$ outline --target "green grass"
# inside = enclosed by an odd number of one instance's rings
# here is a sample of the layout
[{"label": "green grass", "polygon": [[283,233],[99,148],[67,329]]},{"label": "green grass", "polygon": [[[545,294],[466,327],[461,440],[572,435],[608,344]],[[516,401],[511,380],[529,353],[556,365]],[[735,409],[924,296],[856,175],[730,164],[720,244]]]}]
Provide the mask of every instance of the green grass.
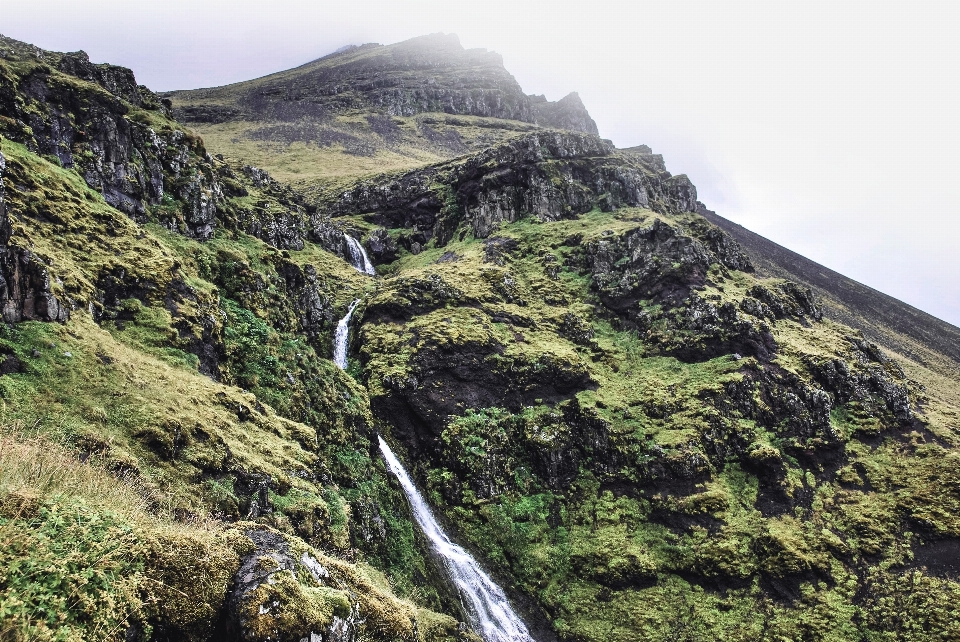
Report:
[{"label": "green grass", "polygon": [[[956,479],[952,456],[931,446],[903,445],[888,437],[879,448],[863,446],[857,439],[889,434],[890,418],[858,404],[836,405],[830,422],[846,443],[851,463],[864,466],[873,490],[840,486],[858,477],[850,467],[833,477],[822,467],[794,457],[798,445],[779,426],[725,413],[708,401],[772,366],[727,355],[689,363],[661,353],[662,345],[635,331],[618,329],[613,320],[594,313],[590,279],[576,270],[577,247],[610,231],[616,236],[661,216],[644,210],[624,210],[613,213],[592,212],[576,220],[547,223],[524,220],[504,226],[495,235],[516,239],[519,248],[500,267],[484,262],[483,242],[469,236],[415,255],[402,254],[382,288],[367,301],[370,310],[389,302],[412,310],[407,320],[365,324],[361,330],[366,380],[371,396],[393,394],[385,383],[419,378],[418,354],[429,349],[453,354],[466,345],[485,346],[496,354],[489,362],[496,372],[533,372],[551,355],[570,368],[582,368],[594,385],[575,395],[583,414],[603,422],[610,449],[624,460],[623,468],[607,471],[601,459],[584,458],[570,488],[552,489],[537,471],[537,460],[551,450],[562,462],[575,436],[562,414],[574,400],[519,409],[463,407],[447,421],[431,464],[418,463],[430,500],[483,559],[548,610],[560,635],[585,640],[682,639],[753,639],[876,640],[913,635],[915,639],[949,639],[952,629],[941,620],[950,609],[882,616],[872,600],[887,603],[888,582],[927,583],[944,600],[958,584],[910,572],[910,537],[901,520],[920,518],[942,536],[956,536],[954,494],[937,480]],[[848,329],[828,321],[807,326],[782,319],[774,324],[777,372],[807,380],[810,361],[849,354]],[[736,305],[760,279],[746,273],[713,271],[701,298]],[[707,453],[711,439],[742,446],[746,463],[781,469],[783,478],[763,481],[736,461]],[[684,489],[670,490],[670,477],[653,477],[658,466],[693,467],[705,479]],[[577,344],[559,332],[564,312],[576,314],[590,330],[590,340]],[[759,508],[761,486],[798,506],[778,515],[764,515]],[[544,269],[544,251],[570,266],[551,279]],[[769,580],[796,585],[796,599],[771,595]],[[433,284],[415,298],[406,294],[412,283]],[[456,263],[435,262],[448,250],[460,257]],[[863,578],[885,567],[878,584]],[[448,393],[438,387],[429,394],[442,401]],[[906,589],[893,600],[919,598]],[[524,320],[520,323],[495,321],[498,316]],[[659,306],[646,302],[648,312],[661,313]]]},{"label": "green grass", "polygon": [[[399,492],[372,447],[375,432],[390,433],[393,418],[371,408],[411,409],[421,448],[408,460],[433,507],[506,586],[536,603],[563,640],[955,640],[959,584],[936,568],[921,569],[914,558],[918,546],[960,538],[960,461],[956,452],[960,394],[948,371],[904,359],[905,379],[891,363],[872,362],[852,347],[850,329],[838,323],[766,320],[777,347],[773,360],[702,355],[707,334],[683,326],[684,316],[661,300],[638,301],[649,328],[604,309],[584,259],[589,248],[660,220],[702,240],[705,228],[699,217],[632,208],[552,222],[524,218],[493,233],[516,246],[489,263],[486,243],[462,226],[444,248],[431,242],[417,255],[404,251],[373,280],[309,241],[302,250],[278,250],[245,232],[252,210],[307,212],[290,192],[253,187],[236,167],[225,209],[213,238],[203,243],[168,230],[183,205],[167,197],[141,226],[110,207],[73,171],[5,140],[7,198],[17,247],[29,247],[51,270],[53,293],[73,310],[67,324],[24,323],[0,328],[0,352],[15,366],[0,381],[0,637],[22,640],[120,639],[134,622],[146,636],[161,623],[172,637],[207,639],[247,541],[248,517],[283,534],[296,554],[308,553],[336,572],[338,586],[318,587],[303,573],[281,577],[257,595],[286,602],[277,619],[250,607],[251,626],[265,637],[295,636],[303,626],[346,614],[348,594],[361,603],[362,639],[410,639],[415,629],[428,640],[457,638],[454,602],[437,580]],[[422,125],[458,132],[468,145],[486,145],[524,130],[517,124],[431,114],[395,119],[399,137],[387,145],[373,132],[363,111],[339,115],[328,126],[375,144],[372,156],[349,154],[343,147],[255,142],[248,122],[200,127],[207,146],[306,186],[319,201],[372,173],[401,172],[447,159],[450,154],[423,140]],[[833,360],[846,361],[868,393],[830,407],[828,436],[803,434],[806,405],[789,414],[778,403],[816,393],[816,369]],[[736,311],[757,284],[775,290],[779,282],[713,265],[692,298]],[[343,373],[329,360],[333,326],[357,297],[351,367]],[[921,423],[900,426],[871,385],[906,385]],[[199,102],[228,105],[246,85],[192,95]],[[127,118],[162,130],[176,125],[154,112],[131,110]],[[1,63],[0,83],[37,68],[38,62]],[[449,209],[455,204],[441,172],[432,188]],[[359,215],[338,222],[367,234],[374,225]],[[452,376],[442,372],[464,354],[477,358]],[[316,316],[306,332],[303,311],[307,294]],[[82,81],[58,78],[78,91],[102,92]],[[117,301],[102,296],[106,284],[116,284]],[[437,263],[449,251],[459,260]]]}]

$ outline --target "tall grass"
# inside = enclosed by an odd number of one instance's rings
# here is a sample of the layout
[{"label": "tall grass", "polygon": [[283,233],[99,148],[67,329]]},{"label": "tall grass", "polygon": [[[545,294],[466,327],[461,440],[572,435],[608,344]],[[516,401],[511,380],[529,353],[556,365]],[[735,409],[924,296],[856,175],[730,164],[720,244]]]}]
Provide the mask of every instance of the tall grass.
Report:
[{"label": "tall grass", "polygon": [[157,518],[151,508],[158,505],[157,496],[134,475],[127,473],[111,473],[105,469],[103,457],[97,454],[81,456],[51,434],[42,432],[36,427],[29,428],[18,422],[0,424],[0,496],[3,502],[5,517],[15,517],[19,514],[10,512],[19,501],[21,511],[36,507],[39,502],[64,499],[81,500],[90,507],[108,509],[129,520],[139,522],[147,521],[155,522]]},{"label": "tall grass", "polygon": [[105,468],[102,456],[82,456],[55,438],[17,423],[0,425],[0,639],[16,641],[122,640],[131,624],[142,620],[145,600],[144,584],[152,573],[144,567],[155,538],[189,533],[207,540],[216,524],[176,524],[166,512],[158,494],[129,474],[115,474]]}]

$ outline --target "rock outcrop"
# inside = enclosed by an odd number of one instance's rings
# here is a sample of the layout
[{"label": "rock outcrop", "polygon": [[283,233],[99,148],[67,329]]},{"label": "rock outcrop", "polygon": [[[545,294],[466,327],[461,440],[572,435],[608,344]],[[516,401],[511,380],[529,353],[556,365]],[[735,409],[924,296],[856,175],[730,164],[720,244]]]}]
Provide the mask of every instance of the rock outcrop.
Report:
[{"label": "rock outcrop", "polygon": [[547,101],[545,97],[541,95],[529,96],[530,99],[534,122],[539,125],[552,128],[583,132],[588,134],[599,135],[599,131],[595,122],[590,116],[578,93],[573,92],[558,101],[554,102]]},{"label": "rock outcrop", "polygon": [[69,317],[69,309],[53,293],[50,273],[47,267],[38,256],[28,250],[11,244],[12,230],[6,207],[3,177],[6,167],[5,157],[0,152],[0,305],[2,305],[2,318],[7,323],[16,323],[23,320],[64,321]]},{"label": "rock outcrop", "polygon": [[223,192],[201,142],[167,118],[167,108],[155,94],[136,84],[131,70],[107,65],[92,65],[85,54],[24,53],[25,45],[7,50],[16,66],[0,61],[0,92],[7,98],[0,101],[0,134],[58,162],[63,168],[73,168],[113,206],[141,222],[154,211],[166,226],[202,240],[211,237]]},{"label": "rock outcrop", "polygon": [[228,636],[248,642],[265,642],[276,640],[323,642],[354,642],[360,620],[359,605],[349,591],[334,588],[330,571],[307,551],[295,556],[288,541],[280,534],[264,528],[252,528],[245,533],[254,544],[254,549],[242,558],[227,603],[228,615],[224,633]]},{"label": "rock outcrop", "polygon": [[404,228],[409,231],[398,239],[408,250],[415,251],[434,238],[440,247],[449,242],[458,226],[464,223],[476,237],[486,238],[502,224],[516,221],[527,214],[543,222],[574,218],[596,207],[608,211],[622,207],[647,207],[666,212],[692,212],[696,202],[696,191],[685,175],[672,176],[634,155],[620,155],[609,142],[590,135],[555,132],[538,132],[517,138],[468,157],[395,176],[390,175],[363,181],[347,191],[326,197],[318,206],[318,210],[332,217],[361,214],[370,222],[388,228]]}]

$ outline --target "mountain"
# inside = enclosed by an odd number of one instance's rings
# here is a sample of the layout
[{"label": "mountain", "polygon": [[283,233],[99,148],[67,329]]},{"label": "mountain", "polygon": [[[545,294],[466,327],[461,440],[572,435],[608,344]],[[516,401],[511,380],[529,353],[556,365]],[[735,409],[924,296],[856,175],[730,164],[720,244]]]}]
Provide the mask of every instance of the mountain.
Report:
[{"label": "mountain", "polygon": [[700,214],[709,221],[725,231],[746,249],[755,260],[759,271],[766,276],[790,279],[810,287],[824,303],[827,316],[867,333],[883,346],[900,353],[948,376],[957,376],[960,372],[960,329],[935,317],[833,271],[762,237],[702,207]]},{"label": "mountain", "polygon": [[[707,211],[687,177],[671,175],[649,147],[619,149],[602,138],[576,94],[553,103],[523,93],[495,53],[462,49],[453,36],[433,35],[394,45],[349,48],[295,69],[226,87],[158,95],[137,84],[132,71],[0,38],[0,288],[5,324],[0,329],[0,608],[3,636],[10,639],[240,640],[497,640],[493,617],[477,616],[447,560],[474,556],[537,640],[953,640],[960,636],[960,391],[957,384],[958,329],[818,266]],[[418,491],[397,482],[397,469],[407,470]],[[438,529],[453,538],[437,553]],[[380,452],[397,452],[389,470]]]},{"label": "mountain", "polygon": [[597,135],[597,128],[576,92],[556,102],[525,94],[513,76],[504,69],[501,55],[482,49],[463,50],[456,35],[434,34],[387,46],[369,44],[347,48],[294,69],[220,88],[165,93],[172,103],[176,117],[202,135],[209,145],[268,170],[274,177],[305,187],[346,174],[376,173],[389,168],[411,168],[482,149],[513,134],[541,127],[556,127]]}]

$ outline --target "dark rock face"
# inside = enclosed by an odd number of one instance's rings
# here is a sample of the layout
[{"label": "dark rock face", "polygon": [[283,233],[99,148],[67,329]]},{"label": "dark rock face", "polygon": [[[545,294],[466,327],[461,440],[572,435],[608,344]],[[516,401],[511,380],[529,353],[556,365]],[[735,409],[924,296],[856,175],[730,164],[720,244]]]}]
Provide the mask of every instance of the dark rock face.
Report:
[{"label": "dark rock face", "polygon": [[438,346],[425,348],[417,353],[411,368],[412,375],[405,379],[383,378],[389,394],[372,399],[371,407],[378,416],[391,417],[396,435],[414,444],[427,445],[433,450],[451,416],[458,416],[467,408],[503,407],[517,412],[537,399],[558,403],[593,385],[588,372],[578,365],[545,356],[535,362],[528,362],[496,358],[502,347],[494,343],[471,343],[451,350]]},{"label": "dark rock face", "polygon": [[528,214],[544,222],[576,217],[595,207],[608,210],[626,206],[651,207],[660,211],[681,212],[691,211],[696,201],[696,191],[685,176],[673,176],[646,165],[635,156],[618,155],[609,143],[593,136],[554,132],[538,132],[483,151],[462,160],[448,162],[400,175],[365,181],[321,204],[320,210],[332,216],[364,214],[366,219],[388,228],[404,227],[411,230],[410,241],[422,245],[435,237],[441,246],[448,242],[461,221],[468,224],[476,236],[486,238],[503,223],[513,222]]},{"label": "dark rock face", "polygon": [[915,419],[904,372],[896,362],[884,355],[877,345],[858,337],[848,337],[851,348],[843,358],[826,359],[820,358],[808,358],[807,364],[817,382],[834,396],[836,404],[853,404],[871,416],[883,418],[892,423],[906,424]]},{"label": "dark rock face", "polygon": [[[483,49],[463,50],[456,35],[433,34],[386,47],[371,44],[328,56],[303,66],[294,75],[284,74],[266,78],[239,99],[238,108],[243,117],[288,122],[306,119],[321,121],[338,112],[354,109],[372,109],[389,115],[409,116],[425,112],[440,112],[531,121],[529,101],[513,77],[503,68],[501,55]],[[206,122],[221,122],[235,116],[232,111],[198,107],[178,108],[178,117]]]},{"label": "dark rock face", "polygon": [[533,119],[536,124],[548,127],[582,132],[595,135],[600,135],[595,122],[590,116],[577,92],[573,92],[556,102],[548,102],[541,96],[531,96],[531,104],[533,115]]},{"label": "dark rock face", "polygon": [[790,318],[803,322],[807,319],[818,321],[822,320],[822,308],[814,299],[811,290],[790,282],[784,282],[771,289],[758,285],[751,288],[748,294],[753,298],[746,298],[741,304],[741,308],[754,316],[764,316],[777,319]]},{"label": "dark rock face", "polygon": [[434,274],[423,278],[406,277],[395,280],[391,285],[391,293],[389,297],[378,298],[368,303],[364,312],[364,320],[376,321],[383,320],[411,320],[415,315],[422,314],[458,302],[475,303],[474,299],[465,296],[463,292],[451,285],[438,275]]},{"label": "dark rock face", "polygon": [[86,52],[82,51],[62,54],[57,65],[59,71],[99,85],[115,96],[139,107],[152,108],[156,109],[159,101],[154,94],[142,86],[138,85],[132,70],[127,68],[108,64],[92,64]]},{"label": "dark rock face", "polygon": [[286,288],[295,302],[294,313],[297,317],[301,331],[314,342],[321,342],[336,324],[336,318],[333,301],[322,291],[318,283],[318,277],[315,267],[308,265],[302,268],[290,262],[286,262],[278,268],[285,280]]},{"label": "dark rock face", "polygon": [[752,263],[740,245],[720,229],[711,227],[706,233],[704,241],[707,246],[723,266],[729,269],[750,272],[754,270]]},{"label": "dark rock face", "polygon": [[173,110],[173,116],[179,121],[184,122],[217,124],[234,120],[242,115],[242,111],[235,108],[216,106],[199,105],[179,108]]},{"label": "dark rock face", "polygon": [[[778,348],[771,332],[771,326],[762,321],[758,322],[738,313],[735,306],[729,303],[718,305],[702,298],[695,293],[690,296],[688,305],[682,306],[668,323],[675,331],[675,336],[669,339],[664,335],[662,344],[665,351],[684,361],[698,361],[729,354],[757,357],[760,361],[769,361]],[[641,328],[648,330],[659,316],[655,314],[641,318]]]},{"label": "dark rock face", "polygon": [[318,219],[311,222],[311,226],[309,230],[309,238],[329,252],[343,258],[345,261],[350,262],[350,255],[348,245],[344,235],[345,233],[341,228],[333,224],[328,219]]},{"label": "dark rock face", "polygon": [[614,310],[625,310],[641,299],[655,299],[675,305],[688,296],[691,289],[704,284],[709,267],[714,258],[699,241],[685,234],[679,229],[657,219],[648,227],[636,228],[621,236],[612,236],[595,241],[585,247],[586,266],[593,275],[594,283],[604,304]]},{"label": "dark rock face", "polygon": [[777,348],[769,326],[778,319],[789,318],[805,323],[821,320],[822,314],[810,291],[787,281],[771,287],[754,286],[738,306],[730,302],[718,304],[699,295],[706,283],[712,266],[747,271],[753,267],[737,243],[715,228],[698,228],[695,234],[657,219],[648,226],[634,228],[623,234],[604,236],[585,244],[580,253],[579,266],[591,275],[593,288],[606,308],[616,314],[622,324],[642,331],[659,342],[665,352],[686,361],[698,361],[726,354],[753,356],[769,362]]},{"label": "dark rock face", "polygon": [[367,240],[366,245],[369,257],[374,264],[382,264],[391,263],[397,259],[399,254],[399,248],[396,241],[390,236],[388,230],[382,228],[378,228],[371,233]]},{"label": "dark rock face", "polygon": [[[252,207],[242,207],[233,202],[227,203],[219,217],[226,227],[243,231],[278,249],[287,250],[302,250],[306,241],[314,242],[324,249],[350,263],[351,252],[345,235],[360,236],[358,231],[333,222],[313,205],[306,202],[303,194],[275,180],[265,170],[247,165],[240,168],[241,178],[228,164],[214,161],[215,170],[225,194],[231,196],[248,196],[252,193],[245,186],[256,188],[260,197]],[[372,234],[367,246],[379,262],[390,262],[396,259],[397,246],[385,229]]]},{"label": "dark rock face", "polygon": [[13,99],[0,101],[3,134],[33,151],[53,157],[65,168],[75,168],[91,187],[102,193],[108,203],[139,221],[146,218],[148,210],[170,197],[181,202],[180,212],[163,220],[170,228],[196,238],[205,239],[211,237],[218,207],[222,202],[222,190],[200,141],[164,120],[165,107],[156,96],[136,84],[131,70],[107,65],[92,65],[83,52],[62,55],[46,52],[47,57],[56,58],[60,73],[39,62],[20,76],[0,73],[0,91]]},{"label": "dark rock face", "polygon": [[6,160],[2,153],[0,153],[0,242],[5,245],[9,240],[12,233],[10,222],[7,215],[5,195],[5,189],[3,179],[4,172],[6,171]]},{"label": "dark rock face", "polygon": [[58,300],[51,292],[51,279],[47,267],[42,264],[37,257],[27,250],[6,246],[0,250],[0,269],[3,281],[0,285],[0,299],[3,303],[3,320],[9,323],[16,323],[23,320],[64,321],[69,317],[69,309]]},{"label": "dark rock face", "polygon": [[100,64],[91,63],[86,52],[82,51],[66,53],[53,52],[0,35],[0,57],[12,60],[38,60],[64,73],[98,85],[115,96],[139,107],[150,109],[159,109],[165,107],[155,94],[143,86],[137,84],[133,72],[127,68],[104,63]]},{"label": "dark rock face", "polygon": [[[409,116],[430,112],[498,118],[540,124],[547,127],[574,130],[596,135],[598,130],[577,95],[572,94],[555,103],[525,95],[514,77],[504,69],[501,55],[484,49],[463,49],[456,35],[434,34],[387,46],[368,44],[324,57],[295,70],[257,81],[230,107],[190,104],[191,92],[179,92],[177,97],[187,103],[177,109],[176,116],[187,122],[217,123],[235,119],[280,121],[261,133],[266,139],[298,140],[311,134],[302,130],[307,122],[321,123],[338,113],[349,110],[369,110],[389,116]],[[205,90],[200,99],[218,90]],[[423,135],[431,137],[428,125]],[[381,116],[374,127],[384,122]],[[455,146],[457,141],[444,141]]]},{"label": "dark rock face", "polygon": [[0,302],[4,321],[8,323],[16,323],[23,320],[64,321],[69,317],[69,311],[51,291],[51,279],[48,269],[36,255],[25,249],[10,245],[12,231],[6,208],[3,174],[6,169],[6,161],[0,153]]},{"label": "dark rock face", "polygon": [[[253,208],[226,210],[230,225],[262,240],[277,249],[302,250],[308,236],[310,215],[312,208],[305,204],[302,195],[275,180],[266,172],[258,168],[247,165],[240,168],[243,174],[263,195],[271,197],[271,201],[261,200],[256,203]],[[224,164],[217,167],[224,189],[232,196],[247,196],[248,192],[236,179],[237,177],[229,166]]]},{"label": "dark rock face", "polygon": [[518,247],[518,243],[515,239],[500,237],[489,237],[483,242],[484,252],[484,262],[491,263],[501,266],[505,265],[508,257],[516,251]]}]

